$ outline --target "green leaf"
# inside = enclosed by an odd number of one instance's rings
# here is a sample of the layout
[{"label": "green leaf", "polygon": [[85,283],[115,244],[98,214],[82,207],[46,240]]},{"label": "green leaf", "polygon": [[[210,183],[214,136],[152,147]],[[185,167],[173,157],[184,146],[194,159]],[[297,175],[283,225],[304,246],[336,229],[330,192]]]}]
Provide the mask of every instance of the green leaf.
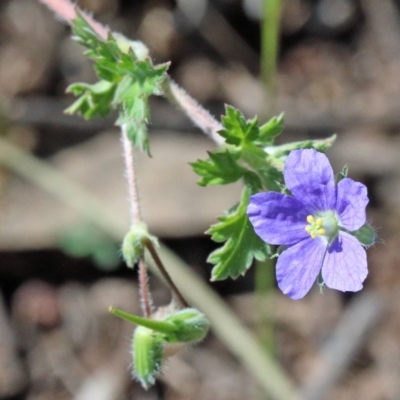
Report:
[{"label": "green leaf", "polygon": [[237,163],[240,154],[233,154],[227,150],[224,152],[208,152],[210,159],[205,161],[203,159],[189,164],[192,166],[195,173],[202,177],[198,183],[200,186],[215,185],[221,185],[231,183],[236,181],[242,177],[246,170]]},{"label": "green leaf", "polygon": [[94,84],[77,83],[70,85],[66,91],[80,97],[70,106],[64,112],[68,114],[79,114],[86,119],[91,119],[97,116],[103,117],[108,115],[111,110],[111,103],[114,97],[115,85],[106,81],[102,80]]},{"label": "green leaf", "polygon": [[260,261],[265,260],[271,253],[270,246],[261,240],[255,233],[246,213],[250,192],[246,187],[243,192],[240,204],[235,208],[219,218],[219,222],[211,227],[207,233],[212,235],[212,239],[217,242],[226,242],[223,246],[212,252],[208,258],[208,262],[216,265],[212,271],[212,280],[222,280],[230,277],[234,279],[244,274],[251,265],[254,258]]},{"label": "green leaf", "polygon": [[110,32],[106,41],[100,38],[92,29],[84,18],[78,13],[73,25],[74,39],[87,48],[86,55],[94,61],[94,67],[101,81],[93,85],[83,84],[74,84],[69,87],[69,91],[79,97],[65,112],[70,113],[78,113],[88,119],[98,116],[105,116],[114,108],[118,109],[120,116],[117,121],[118,126],[124,124],[129,137],[137,148],[150,154],[147,132],[147,125],[149,118],[148,100],[150,95],[158,95],[162,93],[161,84],[165,77],[169,64],[154,65],[147,55],[147,50],[141,42],[130,41],[117,34],[115,38]]},{"label": "green leaf", "polygon": [[277,158],[282,158],[283,161],[290,152],[294,150],[303,149],[307,149],[312,148],[319,151],[323,152],[332,146],[338,136],[336,134],[324,139],[305,140],[303,141],[293,142],[277,146],[272,146],[265,149],[268,154]]},{"label": "green leaf", "polygon": [[282,133],[284,126],[284,114],[282,113],[278,116],[274,116],[266,123],[259,128],[259,135],[257,140],[258,144],[265,146],[272,144],[275,138]]},{"label": "green leaf", "polygon": [[264,187],[271,191],[281,192],[282,186],[284,186],[284,180],[283,173],[271,165],[267,165],[267,166],[262,168],[258,170],[258,174],[262,181]]},{"label": "green leaf", "polygon": [[[256,117],[250,120],[246,120],[242,113],[238,110],[230,106],[226,106],[226,113],[222,118],[222,122],[224,129],[219,132],[226,140],[226,143],[242,148],[247,148],[247,150],[257,151],[256,146],[267,146],[273,144],[274,139],[282,132],[284,125],[284,113],[272,118],[260,127],[258,125],[258,120]],[[257,155],[262,155],[259,151]]]},{"label": "green leaf", "polygon": [[262,190],[263,187],[262,182],[259,176],[255,173],[251,171],[246,171],[243,177],[244,182],[250,193],[251,194],[255,194]]},{"label": "green leaf", "polygon": [[243,147],[247,143],[251,143],[257,138],[259,134],[258,121],[256,117],[249,121],[246,120],[241,112],[231,106],[227,105],[226,108],[226,114],[222,118],[222,123],[225,128],[218,133],[225,138],[227,144],[234,145],[238,147]]}]

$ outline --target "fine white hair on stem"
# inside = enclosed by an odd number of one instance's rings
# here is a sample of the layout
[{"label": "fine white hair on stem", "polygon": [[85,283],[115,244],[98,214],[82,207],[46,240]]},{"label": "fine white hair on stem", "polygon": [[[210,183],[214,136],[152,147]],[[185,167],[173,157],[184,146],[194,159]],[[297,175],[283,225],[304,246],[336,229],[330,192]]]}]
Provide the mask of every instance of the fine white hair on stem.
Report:
[{"label": "fine white hair on stem", "polygon": [[[68,0],[38,0],[41,2],[54,12],[57,16],[66,22],[71,26],[73,21],[77,15],[76,10],[78,9],[77,5],[72,2]],[[99,23],[95,20],[88,14],[83,11],[79,10],[79,11],[96,33],[102,38],[106,40],[108,35],[109,29]]]},{"label": "fine white hair on stem", "polygon": [[217,133],[224,128],[213,116],[194,99],[182,88],[168,77],[167,76],[163,83],[163,89],[165,97],[172,103],[178,106],[192,121],[198,127],[206,134],[220,147],[224,143],[224,139]]},{"label": "fine white hair on stem", "polygon": [[121,124],[121,139],[123,150],[124,161],[125,167],[125,174],[127,182],[128,192],[128,200],[130,208],[131,224],[138,224],[142,221],[141,215],[138,195],[136,178],[135,173],[135,168],[133,148],[133,143],[128,137],[126,124]]}]

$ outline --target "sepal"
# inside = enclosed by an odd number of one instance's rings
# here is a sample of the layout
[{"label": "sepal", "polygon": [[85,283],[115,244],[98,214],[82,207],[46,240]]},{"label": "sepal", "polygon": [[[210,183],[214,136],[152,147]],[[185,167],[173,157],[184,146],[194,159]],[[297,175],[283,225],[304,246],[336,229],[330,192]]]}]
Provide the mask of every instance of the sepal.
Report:
[{"label": "sepal", "polygon": [[131,268],[143,257],[146,243],[147,241],[151,241],[154,245],[158,245],[157,238],[150,234],[146,224],[140,223],[132,226],[130,230],[125,236],[122,245],[122,254],[125,261],[127,265]]},{"label": "sepal", "polygon": [[156,377],[159,375],[162,365],[163,357],[163,350],[164,342],[160,334],[148,328],[139,325],[134,332],[133,336],[132,347],[134,371],[133,375],[141,384],[144,389],[148,389],[155,384]]},{"label": "sepal", "polygon": [[364,247],[368,248],[381,241],[377,235],[376,230],[375,228],[370,225],[371,224],[365,223],[361,228],[356,231],[350,232],[350,234],[357,238],[361,245],[366,246]]}]

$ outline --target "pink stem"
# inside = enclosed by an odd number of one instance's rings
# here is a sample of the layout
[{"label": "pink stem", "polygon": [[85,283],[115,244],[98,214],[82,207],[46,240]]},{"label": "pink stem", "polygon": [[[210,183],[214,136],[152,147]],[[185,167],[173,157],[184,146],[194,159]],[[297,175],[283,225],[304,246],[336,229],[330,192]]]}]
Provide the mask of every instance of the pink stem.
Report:
[{"label": "pink stem", "polygon": [[[61,18],[65,21],[70,25],[72,25],[73,21],[77,16],[76,11],[79,8],[69,0],[39,0],[49,8],[56,13],[57,16]],[[109,29],[105,27],[96,21],[89,15],[83,11],[79,10],[88,23],[92,28],[102,39],[107,40]]]},{"label": "pink stem", "polygon": [[150,318],[152,313],[152,302],[151,295],[148,284],[148,278],[147,269],[143,259],[139,259],[139,285],[141,305],[143,314],[146,318]]},{"label": "pink stem", "polygon": [[123,124],[121,127],[121,139],[123,147],[123,151],[125,166],[125,173],[127,181],[129,197],[128,199],[130,207],[131,220],[131,224],[138,224],[142,221],[137,190],[137,186],[135,174],[135,170],[133,149],[133,145],[132,141],[128,138],[126,130],[126,126]]},{"label": "pink stem", "polygon": [[163,89],[165,97],[172,103],[178,106],[192,121],[196,125],[214,141],[219,146],[223,144],[225,140],[217,133],[224,128],[216,119],[193,98],[183,89],[168,77],[167,76],[163,83]]}]

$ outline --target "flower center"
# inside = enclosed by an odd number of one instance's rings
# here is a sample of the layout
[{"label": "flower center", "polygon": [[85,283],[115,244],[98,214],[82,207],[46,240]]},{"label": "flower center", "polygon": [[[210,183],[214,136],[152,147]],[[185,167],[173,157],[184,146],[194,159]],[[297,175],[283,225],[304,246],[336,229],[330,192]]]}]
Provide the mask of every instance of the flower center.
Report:
[{"label": "flower center", "polygon": [[310,234],[311,238],[315,239],[320,236],[323,236],[329,243],[336,237],[339,231],[339,226],[337,217],[335,212],[329,211],[325,212],[317,213],[315,216],[311,215],[307,216],[307,220],[308,224],[305,228],[305,231]]}]

